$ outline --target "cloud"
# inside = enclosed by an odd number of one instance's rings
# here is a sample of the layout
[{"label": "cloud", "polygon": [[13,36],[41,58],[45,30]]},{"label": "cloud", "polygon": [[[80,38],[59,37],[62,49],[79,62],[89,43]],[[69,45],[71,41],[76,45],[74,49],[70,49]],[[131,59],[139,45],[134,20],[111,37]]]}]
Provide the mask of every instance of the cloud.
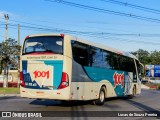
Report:
[{"label": "cloud", "polygon": [[4,14],[0,11],[0,18],[3,18]]}]

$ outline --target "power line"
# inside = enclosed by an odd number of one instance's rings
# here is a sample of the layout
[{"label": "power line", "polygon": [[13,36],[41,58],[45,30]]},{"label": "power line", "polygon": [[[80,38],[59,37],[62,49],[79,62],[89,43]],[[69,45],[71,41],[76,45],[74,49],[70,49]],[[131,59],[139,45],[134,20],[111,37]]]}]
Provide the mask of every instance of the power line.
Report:
[{"label": "power line", "polygon": [[[105,36],[103,35],[116,36],[133,36],[137,37],[135,36],[140,37],[160,37],[160,34],[156,34],[144,33],[136,33],[138,34],[134,33],[118,33],[104,32],[89,32],[83,31],[85,32],[79,31],[69,30],[56,28],[52,28],[47,26],[42,27],[38,27],[41,25],[35,24],[33,25],[35,26],[25,25],[22,24],[21,27],[27,29],[33,29],[45,31],[49,31],[62,32],[60,31],[67,32],[76,33],[89,34],[93,34],[100,35]],[[13,27],[17,28],[17,24],[13,24],[11,23],[8,25],[12,26],[13,29]],[[1,25],[6,25],[4,24],[0,24]]]},{"label": "power line", "polygon": [[[144,33],[118,33],[104,32],[84,32],[78,31],[68,30],[56,28],[53,28],[46,26],[36,24],[32,24],[27,22],[27,23],[25,22],[21,22],[27,24],[28,24],[31,26],[25,25],[22,24],[22,28],[24,29],[24,28],[28,30],[29,29],[34,29],[38,30],[37,29],[41,31],[53,31],[58,32],[60,31],[67,32],[65,31],[69,32],[67,31],[74,33],[72,32],[76,32],[84,34],[84,33],[87,34],[92,34],[101,35],[105,36],[103,35],[116,36],[133,36],[137,37],[135,36],[140,37],[160,37],[160,34],[156,34]],[[17,24],[14,24],[10,23],[9,25],[13,27],[16,26],[17,29]],[[6,25],[4,24],[0,24],[1,25]],[[14,21],[15,23],[15,20],[11,20]],[[43,27],[40,27],[41,26]]]},{"label": "power line", "polygon": [[[153,37],[160,36],[158,34],[152,35],[154,34],[148,35],[149,34],[146,35],[141,33],[138,33],[134,34],[130,35],[132,34],[129,35],[121,34],[120,35],[124,36],[139,36],[144,37],[142,36],[149,37]],[[40,27],[38,26],[47,27],[49,26],[45,26],[41,24],[42,25],[38,24],[35,24],[27,22],[20,21],[11,19],[10,21],[15,22],[17,22],[17,24],[21,23],[25,24],[29,25],[27,24],[36,26]],[[75,26],[89,28],[94,28],[101,29],[101,30],[105,28],[90,27],[86,26],[82,26],[78,25],[70,24],[61,23],[61,24],[66,25]],[[35,20],[38,21],[45,23],[47,22],[48,24],[48,22],[51,23],[56,23],[57,25],[57,22],[45,21],[39,20]],[[121,31],[122,33],[122,30],[115,30],[117,31]],[[113,34],[118,35],[120,34],[116,33]],[[110,30],[112,29],[108,29],[106,30]],[[91,23],[93,22],[88,22]],[[95,22],[98,23],[100,22]],[[121,23],[120,25],[122,25]]]},{"label": "power line", "polygon": [[62,0],[45,0],[43,1],[54,2],[59,3],[71,6],[85,9],[90,10],[92,10],[98,12],[111,14],[116,15],[129,17],[137,19],[142,20],[153,22],[160,23],[160,19],[145,17],[136,15],[127,13],[125,13],[117,11],[109,10],[95,7],[84,5],[76,3],[66,1]]},{"label": "power line", "polygon": [[[114,33],[98,32],[94,32],[76,31],[63,29],[53,28],[47,26],[43,27],[36,27],[39,25],[35,24],[33,24],[37,26],[24,25],[21,25],[21,28],[24,29],[31,29],[42,31],[61,32],[69,34],[74,34],[78,35],[77,34],[81,35],[98,37],[106,39],[109,39],[122,41],[136,43],[148,44],[155,45],[160,45],[160,43],[152,42],[143,41],[135,40],[126,39],[114,37],[109,37],[112,36],[117,36],[115,35],[119,36],[122,35],[120,36],[125,35],[135,35],[133,34],[126,34]],[[14,29],[17,29],[17,27],[14,27],[18,25],[16,24],[14,24],[10,23],[9,26],[10,26]],[[150,35],[152,34],[147,34]],[[160,35],[160,34],[156,34],[159,35]],[[153,35],[155,35],[154,33]]]},{"label": "power line", "polygon": [[104,39],[117,41],[122,42],[126,42],[130,43],[128,42],[132,43],[136,43],[137,45],[137,43],[142,44],[157,45],[158,45],[159,47],[160,43],[150,42],[142,41],[136,40],[126,39],[114,37],[106,36],[99,36],[95,34],[81,34],[79,35],[87,36],[91,37]]},{"label": "power line", "polygon": [[[109,34],[103,34],[105,33],[102,34],[94,32],[88,32],[76,31],[61,29],[59,29],[55,28],[57,29],[53,28],[45,28],[39,27],[29,26],[21,25],[21,28],[27,28],[39,30],[48,31],[54,32],[52,31],[59,32],[63,32],[69,34],[76,34],[88,36],[92,36],[96,37],[94,36],[100,37],[106,39],[110,39],[115,40],[128,42],[137,43],[147,44],[154,45],[160,45],[160,43],[156,42],[151,42],[143,41],[135,40],[125,39],[114,37],[106,36]],[[11,25],[10,23],[11,26],[16,26],[13,24]]]},{"label": "power line", "polygon": [[93,35],[82,35],[85,36],[89,36],[97,38],[101,38],[111,40],[122,42],[126,42],[130,43],[128,42],[132,43],[136,43],[137,45],[137,43],[142,44],[157,45],[158,45],[159,47],[160,43],[151,42],[141,41],[135,40],[125,39],[114,37],[101,36]]},{"label": "power line", "polygon": [[132,8],[144,11],[153,13],[158,14],[160,14],[160,10],[155,9],[141,6],[133,4],[127,3],[128,2],[123,2],[115,0],[100,0],[106,2],[120,5]]},{"label": "power line", "polygon": [[[80,31],[66,30],[67,29],[52,28],[47,26],[43,27],[36,27],[41,25],[33,24],[36,25],[36,26],[21,25],[23,29],[24,28],[38,29],[41,30],[54,31],[58,31],[56,32],[61,31],[65,31],[63,32],[67,31],[72,32],[76,32],[84,34],[85,33],[86,34],[90,34],[103,35],[118,36],[130,36],[145,37],[160,37],[160,34],[156,34],[144,33],[136,33],[138,34],[134,33],[118,33],[104,32],[89,32],[83,31],[85,32]],[[17,24],[8,24],[11,26],[17,26]]]},{"label": "power line", "polygon": [[[81,27],[90,28],[103,29],[105,28],[101,28],[97,27],[99,28],[95,27],[88,26],[84,25],[86,26],[72,24],[61,23],[57,22],[49,21],[36,19],[36,23],[38,20],[38,22],[47,23],[51,23],[63,25],[75,26],[78,27],[76,26]],[[37,24],[34,24],[26,22],[15,20],[9,20],[14,22],[27,24],[36,25],[37,26]],[[42,26],[45,27],[43,25],[38,25],[38,26]],[[35,19],[31,19],[32,21]],[[3,18],[2,17],[2,19],[3,19]],[[88,22],[87,21],[87,23],[88,23]]]}]

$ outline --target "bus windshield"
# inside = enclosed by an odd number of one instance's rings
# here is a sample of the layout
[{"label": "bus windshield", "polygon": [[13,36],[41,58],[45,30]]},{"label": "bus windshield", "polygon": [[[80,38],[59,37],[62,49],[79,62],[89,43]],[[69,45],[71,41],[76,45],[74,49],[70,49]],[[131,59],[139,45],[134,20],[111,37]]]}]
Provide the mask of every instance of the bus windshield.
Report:
[{"label": "bus windshield", "polygon": [[36,52],[41,53],[47,53],[45,52],[49,53],[58,54],[63,54],[63,37],[59,36],[40,36],[36,37],[30,37],[25,40],[22,54],[25,55],[25,54],[38,53]]}]

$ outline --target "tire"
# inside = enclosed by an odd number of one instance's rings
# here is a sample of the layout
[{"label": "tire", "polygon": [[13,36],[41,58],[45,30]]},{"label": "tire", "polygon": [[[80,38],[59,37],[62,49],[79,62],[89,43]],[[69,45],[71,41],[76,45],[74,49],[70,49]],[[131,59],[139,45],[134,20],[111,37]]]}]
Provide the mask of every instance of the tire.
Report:
[{"label": "tire", "polygon": [[61,100],[62,105],[69,106],[73,104],[75,102],[73,101]]},{"label": "tire", "polygon": [[99,95],[99,97],[96,101],[95,99],[95,104],[98,105],[103,105],[105,102],[105,88],[103,86],[100,90]]},{"label": "tire", "polygon": [[128,96],[130,97],[128,98],[132,98],[135,97],[136,93],[136,87],[134,85],[132,92],[132,94]]},{"label": "tire", "polygon": [[135,86],[133,87],[132,96],[135,97],[136,93],[136,87]]}]

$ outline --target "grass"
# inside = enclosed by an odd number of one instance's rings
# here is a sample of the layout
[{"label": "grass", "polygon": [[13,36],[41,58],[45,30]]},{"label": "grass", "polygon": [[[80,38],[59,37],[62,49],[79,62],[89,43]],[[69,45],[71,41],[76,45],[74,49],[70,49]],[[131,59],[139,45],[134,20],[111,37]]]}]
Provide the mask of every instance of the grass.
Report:
[{"label": "grass", "polygon": [[0,94],[19,94],[20,92],[20,88],[0,88]]}]

